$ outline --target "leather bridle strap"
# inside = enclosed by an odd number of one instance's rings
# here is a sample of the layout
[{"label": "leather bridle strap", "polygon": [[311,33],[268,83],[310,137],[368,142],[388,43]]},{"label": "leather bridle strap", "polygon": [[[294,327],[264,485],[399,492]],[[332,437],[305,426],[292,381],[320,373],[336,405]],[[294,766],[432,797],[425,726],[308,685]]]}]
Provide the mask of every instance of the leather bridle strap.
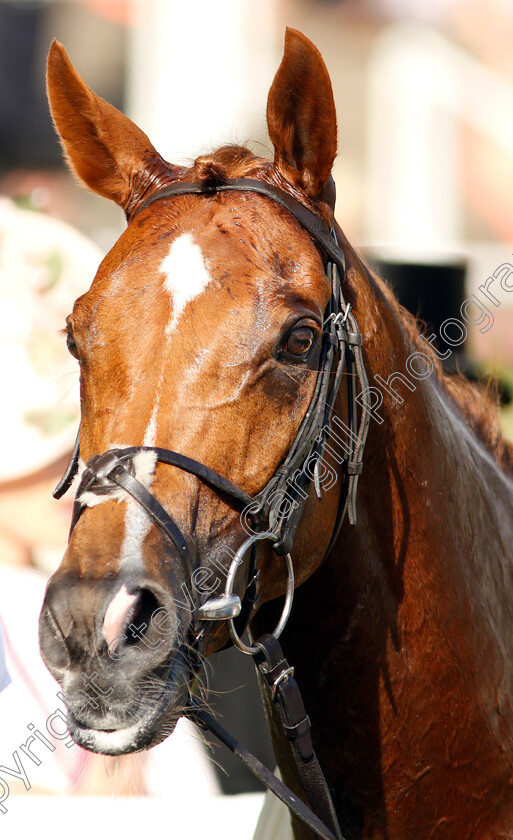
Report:
[{"label": "leather bridle strap", "polygon": [[[139,454],[148,452],[154,455],[156,461],[177,467],[194,475],[213,488],[221,495],[227,496],[233,506],[242,509],[252,502],[251,497],[227,479],[201,463],[179,453],[162,448],[140,446],[109,450],[100,456],[93,456],[85,466],[76,494],[70,531],[70,536],[87,504],[85,493],[92,492],[96,495],[109,495],[119,487],[135,499],[174,544],[191,578],[194,571],[193,556],[187,541],[175,521],[152,493],[131,473],[135,457]],[[54,496],[59,497],[65,490],[64,481],[54,490]]]},{"label": "leather bridle strap", "polygon": [[170,197],[182,195],[214,195],[222,192],[231,191],[258,193],[270,198],[289,212],[311,236],[315,242],[329,259],[338,265],[341,271],[345,273],[345,259],[342,251],[333,239],[324,221],[294,198],[283,190],[266,182],[242,177],[235,179],[227,179],[220,184],[204,182],[179,181],[153,193],[146,201],[142,203],[130,217],[130,222],[145,209],[156,201]]},{"label": "leather bridle strap", "polygon": [[187,716],[203,728],[207,729],[237,757],[241,760],[263,785],[281,800],[294,815],[324,840],[344,840],[328,786],[312,744],[310,719],[306,713],[298,686],[294,678],[294,671],[285,658],[278,640],[269,633],[258,639],[255,645],[260,651],[252,657],[269,691],[271,706],[276,710],[283,731],[289,743],[293,760],[303,789],[308,799],[309,807],[249,751],[224,729],[215,718],[203,709],[197,700],[191,698],[188,703]]},{"label": "leather bridle strap", "polygon": [[312,744],[310,720],[306,712],[298,685],[294,677],[294,670],[286,660],[279,642],[273,635],[267,634],[258,639],[255,645],[260,651],[252,657],[264,682],[269,690],[271,706],[277,713],[283,732],[288,740],[295,765],[303,788],[314,811],[331,829],[338,840],[343,840],[329,789]]},{"label": "leather bridle strap", "polygon": [[192,699],[187,703],[187,716],[203,729],[207,729],[239,759],[243,762],[253,775],[289,809],[299,819],[324,840],[343,840],[339,834],[335,834],[329,830],[310,808],[289,789],[286,785],[253,754],[224,729],[214,717],[203,709],[196,700]]},{"label": "leather bridle strap", "polygon": [[308,807],[304,802],[253,754],[239,742],[210,714],[204,710],[197,700],[191,698],[188,702],[186,716],[202,728],[209,731],[240,760],[241,760],[254,776],[290,810],[297,818],[311,829],[316,835],[324,840],[343,840],[326,782],[314,753],[310,758],[311,765],[307,780],[304,773],[300,771],[301,781],[312,807]]}]

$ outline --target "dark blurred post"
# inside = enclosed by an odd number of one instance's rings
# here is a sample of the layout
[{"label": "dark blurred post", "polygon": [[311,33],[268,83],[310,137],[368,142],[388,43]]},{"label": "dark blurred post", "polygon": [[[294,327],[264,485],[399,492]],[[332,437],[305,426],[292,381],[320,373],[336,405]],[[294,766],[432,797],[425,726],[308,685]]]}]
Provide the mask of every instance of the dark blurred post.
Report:
[{"label": "dark blurred post", "polygon": [[441,262],[436,263],[390,260],[379,258],[370,258],[374,268],[392,287],[402,305],[419,320],[425,323],[427,337],[434,333],[436,337],[435,346],[443,353],[449,348],[452,352],[443,364],[446,371],[452,373],[459,371],[473,379],[476,374],[475,369],[466,353],[466,340],[461,343],[456,351],[444,343],[441,330],[442,324],[448,319],[461,319],[460,309],[465,297],[466,261]]},{"label": "dark blurred post", "polygon": [[46,101],[44,73],[37,72],[40,63],[41,41],[47,4],[33,0],[21,2],[10,2],[0,0],[0,175],[13,168],[26,167],[53,167],[60,164],[60,150],[53,131]]}]

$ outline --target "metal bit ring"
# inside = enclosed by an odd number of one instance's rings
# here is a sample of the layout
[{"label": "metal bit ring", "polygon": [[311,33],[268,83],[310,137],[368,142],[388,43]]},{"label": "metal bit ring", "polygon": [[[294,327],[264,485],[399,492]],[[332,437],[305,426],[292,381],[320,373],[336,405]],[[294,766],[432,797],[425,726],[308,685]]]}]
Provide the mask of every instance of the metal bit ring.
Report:
[{"label": "metal bit ring", "polygon": [[[272,539],[275,544],[278,540],[277,535],[270,531],[256,534],[251,536],[240,546],[233,559],[228,572],[225,588],[225,596],[231,596],[236,573],[242,563],[246,553],[256,541],[264,539]],[[287,574],[287,586],[284,607],[279,621],[272,634],[275,638],[279,638],[288,620],[292,606],[294,591],[294,572],[290,554],[286,554],[284,558]],[[227,624],[231,639],[235,646],[244,653],[253,655],[259,651],[259,647],[252,645],[247,645],[240,637],[236,631],[233,618],[227,618]]]}]

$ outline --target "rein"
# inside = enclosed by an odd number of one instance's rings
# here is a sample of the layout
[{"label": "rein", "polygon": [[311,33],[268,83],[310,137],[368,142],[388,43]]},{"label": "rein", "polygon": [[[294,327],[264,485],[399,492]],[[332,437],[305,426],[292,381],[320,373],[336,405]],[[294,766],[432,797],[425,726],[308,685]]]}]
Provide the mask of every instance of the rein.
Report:
[{"label": "rein", "polygon": [[[70,536],[87,504],[80,499],[84,493],[107,495],[120,487],[135,499],[174,544],[190,578],[196,569],[193,553],[176,522],[156,498],[134,475],[134,457],[141,452],[153,452],[157,462],[175,466],[194,475],[247,514],[252,523],[253,536],[246,540],[236,553],[227,576],[224,593],[208,597],[204,603],[196,605],[196,622],[226,620],[232,642],[244,653],[251,654],[264,681],[269,686],[271,699],[289,743],[303,789],[313,811],[308,807],[191,699],[188,715],[212,732],[244,761],[260,780],[280,798],[294,814],[325,840],[343,840],[328,787],[312,746],[309,722],[292,669],[285,659],[277,640],[285,626],[292,604],[294,580],[290,554],[312,482],[318,499],[322,491],[321,468],[334,405],[345,369],[347,374],[347,457],[342,464],[344,478],[334,527],[324,558],[329,554],[335,543],[346,514],[351,524],[356,523],[356,495],[358,479],[363,467],[363,454],[370,418],[367,396],[367,380],[362,355],[362,338],[350,306],[344,300],[342,285],[345,275],[345,259],[333,229],[329,230],[320,218],[282,190],[264,182],[246,178],[230,179],[219,185],[202,182],[178,182],[156,192],[137,209],[131,220],[156,201],[183,195],[212,195],[228,191],[255,192],[267,197],[288,211],[308,233],[324,256],[331,287],[330,298],[324,314],[324,330],[314,394],[289,453],[265,486],[253,497],[213,470],[187,456],[160,447],[132,447],[110,450],[89,460],[81,476],[75,499]],[[241,638],[258,600],[258,576],[255,545],[261,539],[271,539],[275,554],[283,557],[287,571],[287,591],[283,613],[275,630],[248,646]],[[58,499],[68,490],[79,468],[79,434],[68,467],[53,495]],[[245,594],[242,600],[233,591],[236,572],[247,552],[250,558]],[[356,398],[359,383],[362,407],[359,422]],[[196,644],[203,634],[202,628],[195,637]]]}]

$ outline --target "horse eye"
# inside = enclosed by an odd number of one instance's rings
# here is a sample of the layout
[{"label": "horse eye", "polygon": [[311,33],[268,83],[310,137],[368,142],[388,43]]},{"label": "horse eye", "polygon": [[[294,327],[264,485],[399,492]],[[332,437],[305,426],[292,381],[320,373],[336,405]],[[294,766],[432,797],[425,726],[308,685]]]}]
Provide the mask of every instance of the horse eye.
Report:
[{"label": "horse eye", "polygon": [[292,331],[287,338],[284,345],[284,350],[291,355],[299,357],[304,356],[310,349],[314,340],[314,332],[311,328],[302,326]]},{"label": "horse eye", "polygon": [[66,332],[66,342],[67,348],[71,355],[78,360],[79,356],[78,349],[70,326],[68,326]]}]

